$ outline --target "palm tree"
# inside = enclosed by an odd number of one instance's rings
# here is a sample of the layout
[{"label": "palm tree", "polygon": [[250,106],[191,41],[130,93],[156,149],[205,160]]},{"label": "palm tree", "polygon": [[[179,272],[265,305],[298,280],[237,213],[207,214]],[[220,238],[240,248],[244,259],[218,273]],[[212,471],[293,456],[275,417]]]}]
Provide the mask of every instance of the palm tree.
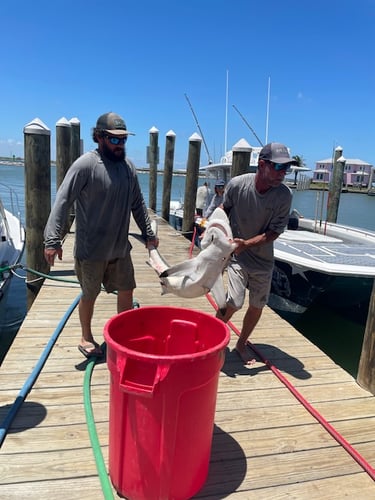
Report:
[{"label": "palm tree", "polygon": [[302,156],[296,155],[295,155],[292,157],[296,164],[295,166],[297,167],[294,171],[294,185],[298,184],[297,183],[297,176],[300,170],[306,167],[306,165],[305,161]]}]

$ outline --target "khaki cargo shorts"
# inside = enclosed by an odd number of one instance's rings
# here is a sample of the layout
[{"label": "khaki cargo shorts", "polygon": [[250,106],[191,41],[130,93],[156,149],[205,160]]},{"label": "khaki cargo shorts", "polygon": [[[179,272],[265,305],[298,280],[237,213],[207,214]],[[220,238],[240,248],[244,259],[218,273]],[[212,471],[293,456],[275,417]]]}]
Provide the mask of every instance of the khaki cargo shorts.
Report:
[{"label": "khaki cargo shorts", "polygon": [[75,271],[81,286],[83,298],[89,300],[95,300],[100,292],[103,284],[105,290],[109,293],[116,291],[123,291],[132,290],[136,287],[133,264],[129,253],[125,258],[121,258],[108,261],[92,261],[75,259]]},{"label": "khaki cargo shorts", "polygon": [[244,303],[246,291],[247,289],[249,292],[249,303],[255,307],[262,308],[267,304],[271,287],[272,271],[254,270],[250,271],[242,267],[237,261],[232,259],[227,266],[228,280],[227,303],[237,310],[241,309]]}]

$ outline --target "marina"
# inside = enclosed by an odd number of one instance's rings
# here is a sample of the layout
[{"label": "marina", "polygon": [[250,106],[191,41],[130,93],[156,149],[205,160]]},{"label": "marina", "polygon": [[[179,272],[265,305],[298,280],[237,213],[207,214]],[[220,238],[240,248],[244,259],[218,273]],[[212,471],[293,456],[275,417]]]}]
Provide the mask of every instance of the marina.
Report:
[{"label": "marina", "polygon": [[[295,3],[290,10],[282,2],[241,2],[236,4],[201,2],[118,2],[115,10],[75,1],[73,14],[66,4],[8,3],[2,14],[3,53],[2,122],[0,129],[0,181],[17,192],[21,208],[15,212],[25,231],[15,246],[19,255],[0,257],[0,279],[5,278],[0,306],[0,499],[209,500],[340,500],[347,497],[375,499],[375,255],[375,157],[370,135],[374,110],[373,26],[375,17],[374,2],[341,2],[339,13],[334,2]],[[108,273],[131,244],[135,274],[134,309],[115,314],[132,306],[128,293],[100,293],[92,311],[93,267],[83,261],[108,262]],[[233,244],[250,250],[238,258],[252,278],[244,305],[228,266]],[[204,185],[230,208],[229,232],[221,216],[207,228],[209,196],[199,204],[196,194]],[[257,175],[257,185],[237,185],[228,181],[250,171]],[[132,278],[120,272],[102,280],[117,289]],[[271,301],[261,275],[277,273]],[[92,285],[81,302],[80,267]],[[159,244],[152,236],[145,210],[158,227]],[[246,344],[241,342],[260,309],[262,313]],[[171,219],[171,206],[184,214],[176,227]],[[124,48],[126,61],[112,58],[113,48]],[[309,221],[323,230],[310,236]],[[294,209],[298,214],[298,224],[289,228]],[[102,43],[103,29],[110,32],[110,43]],[[3,232],[0,244],[16,241]],[[241,309],[232,314],[230,297]],[[89,358],[91,343],[99,358]],[[145,237],[155,245],[146,250]],[[342,236],[350,226],[351,238]],[[227,326],[220,318],[231,316]],[[218,25],[226,34],[218,37]]]},{"label": "marina", "polygon": [[[294,326],[355,377],[362,341],[364,329],[364,324],[357,321],[357,313],[353,316],[347,307],[336,311],[326,308],[323,295],[322,300],[313,305],[311,309],[304,313]],[[9,291],[9,298],[6,310],[2,311],[0,319],[1,344],[0,361],[3,357],[17,332],[26,312],[25,272],[20,269],[16,273],[12,280]],[[338,223],[374,231],[373,216],[373,198],[363,193],[346,193],[341,196],[338,218]],[[295,189],[293,193],[293,205],[307,218],[314,218],[316,214],[316,205],[324,206],[328,195],[328,191],[301,190]],[[12,165],[0,165],[0,174],[6,183],[13,186],[19,198],[22,219],[25,220],[24,194],[24,168]],[[185,188],[186,175],[174,174],[172,181],[172,199],[183,200]],[[138,175],[142,190],[147,201],[149,186],[149,172],[139,171]],[[161,207],[163,186],[162,172],[157,175],[157,206]],[[51,169],[51,196],[53,201],[56,175],[56,169],[53,165]],[[368,313],[360,310],[360,318]],[[324,216],[323,211],[319,213],[320,218]],[[321,316],[325,318],[324,322],[320,321]],[[22,263],[26,263],[24,254]]]},{"label": "marina", "polygon": [[[342,498],[343,493],[370,499],[374,494],[375,437],[372,431],[375,423],[375,403],[373,395],[361,388],[351,376],[270,309],[266,309],[251,339],[258,361],[253,367],[244,367],[232,350],[242,318],[242,311],[234,317],[230,343],[225,353],[225,361],[220,374],[210,466],[207,481],[195,498],[300,498]],[[66,322],[35,382],[11,425],[0,450],[0,493],[3,498],[14,499],[26,496],[31,499],[67,497],[92,499],[117,497],[114,490],[103,493],[86,421],[83,389],[87,362],[77,350],[79,324],[77,311],[73,310]],[[72,253],[73,233],[64,242],[64,260],[56,263],[51,274],[63,281],[46,280],[0,369],[1,418],[3,422],[50,341],[51,337],[79,294],[79,287],[67,280],[74,279]],[[131,239],[137,284],[135,296],[141,305],[171,305],[198,309],[213,314],[213,306],[205,297],[185,300],[171,294],[160,297],[160,286],[153,270],[145,264],[147,253],[136,237]],[[94,366],[90,384],[93,415],[106,471],[108,466],[108,435],[109,373],[105,362]],[[189,242],[158,217],[160,252],[171,264],[187,259]],[[98,339],[106,321],[116,313],[114,296],[101,293],[94,316]]]}]

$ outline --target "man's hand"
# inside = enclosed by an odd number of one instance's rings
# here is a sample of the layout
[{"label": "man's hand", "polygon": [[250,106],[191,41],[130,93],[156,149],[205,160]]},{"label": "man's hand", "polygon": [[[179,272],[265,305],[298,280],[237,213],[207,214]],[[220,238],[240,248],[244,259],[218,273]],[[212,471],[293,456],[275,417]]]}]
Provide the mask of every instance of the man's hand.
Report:
[{"label": "man's hand", "polygon": [[63,251],[61,247],[56,249],[54,248],[45,248],[44,253],[45,258],[48,264],[50,264],[52,267],[54,264],[56,256],[58,256],[58,260],[62,260],[62,257]]}]

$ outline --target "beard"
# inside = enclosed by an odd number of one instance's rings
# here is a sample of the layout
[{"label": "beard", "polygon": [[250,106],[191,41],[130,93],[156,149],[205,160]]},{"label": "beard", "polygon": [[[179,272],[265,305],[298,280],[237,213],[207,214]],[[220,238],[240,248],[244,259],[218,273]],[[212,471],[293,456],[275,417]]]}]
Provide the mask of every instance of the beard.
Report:
[{"label": "beard", "polygon": [[126,155],[125,148],[124,146],[116,146],[115,148],[111,148],[109,147],[103,142],[101,149],[101,152],[110,160],[114,162],[119,162],[124,161]]}]

